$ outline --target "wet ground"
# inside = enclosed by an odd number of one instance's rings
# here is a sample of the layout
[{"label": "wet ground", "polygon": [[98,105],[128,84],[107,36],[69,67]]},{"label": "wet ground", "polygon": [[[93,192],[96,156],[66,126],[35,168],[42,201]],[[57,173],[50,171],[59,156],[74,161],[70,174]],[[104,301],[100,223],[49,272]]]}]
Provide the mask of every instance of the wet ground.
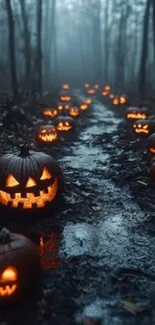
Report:
[{"label": "wet ground", "polygon": [[[65,179],[65,193],[58,211],[33,222],[33,226],[21,230],[19,225],[18,230],[29,233],[32,239],[40,245],[43,275],[43,290],[39,302],[31,304],[27,301],[23,306],[13,308],[7,315],[3,313],[0,319],[8,324],[17,324],[17,319],[19,324],[70,325],[78,324],[89,325],[95,324],[114,325],[136,325],[140,324],[147,325],[154,324],[154,315],[153,311],[155,291],[155,245],[154,232],[155,228],[154,213],[155,200],[154,187],[147,175],[146,162],[147,158],[146,149],[146,140],[139,140],[131,133],[130,128],[123,119],[123,112],[119,113],[95,100],[89,112],[78,121],[75,135],[70,139],[61,138],[60,143],[51,149],[42,149],[48,153],[52,153],[57,159],[63,171]],[[138,306],[136,312],[124,310],[122,301],[130,300]],[[3,152],[12,145],[11,138],[2,150]],[[30,128],[28,136],[31,140],[32,133]],[[23,140],[22,136],[18,138],[19,145]],[[17,227],[11,223],[11,230]],[[35,143],[33,147],[38,147]]]}]

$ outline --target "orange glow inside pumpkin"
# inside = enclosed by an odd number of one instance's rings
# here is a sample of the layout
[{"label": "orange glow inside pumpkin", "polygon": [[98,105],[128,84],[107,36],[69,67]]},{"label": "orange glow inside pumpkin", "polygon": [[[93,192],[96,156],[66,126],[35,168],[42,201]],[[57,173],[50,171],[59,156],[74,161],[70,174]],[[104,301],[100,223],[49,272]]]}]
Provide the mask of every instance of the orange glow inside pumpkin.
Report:
[{"label": "orange glow inside pumpkin", "polygon": [[104,91],[100,94],[103,96],[107,96],[108,95],[108,91]]},{"label": "orange glow inside pumpkin", "polygon": [[119,98],[114,98],[113,101],[114,106],[115,105],[119,105]]},{"label": "orange glow inside pumpkin", "polygon": [[68,131],[72,129],[72,125],[67,121],[61,121],[63,122],[59,122],[56,127],[58,131]]},{"label": "orange glow inside pumpkin", "polygon": [[92,103],[92,99],[88,98],[89,99],[85,99],[84,102],[84,103],[89,105],[90,104]]},{"label": "orange glow inside pumpkin", "polygon": [[67,102],[71,101],[71,96],[61,96],[60,99],[62,101]]},{"label": "orange glow inside pumpkin", "polygon": [[85,83],[84,87],[85,85],[85,88],[89,88],[90,86],[90,84],[89,83]]},{"label": "orange glow inside pumpkin", "polygon": [[127,98],[123,96],[120,96],[120,104],[126,104],[127,102]]},{"label": "orange glow inside pumpkin", "polygon": [[75,117],[79,116],[80,113],[78,109],[76,108],[71,108],[69,112],[69,115]]},{"label": "orange glow inside pumpkin", "polygon": [[70,88],[68,84],[63,84],[62,87],[63,89],[68,90]]},{"label": "orange glow inside pumpkin", "polygon": [[[35,197],[35,193],[31,193],[27,192],[26,197],[22,197],[21,193],[14,193],[14,197],[11,196],[10,193],[3,191],[0,190],[0,202],[7,206],[9,202],[10,203],[12,208],[17,208],[21,203],[23,209],[31,209],[34,204],[37,208],[41,208],[45,206],[47,202],[51,202],[55,197],[57,193],[58,189],[58,182],[57,178],[55,178],[54,183],[46,188],[46,191],[42,190],[39,191],[39,195]],[[45,167],[40,178],[40,180],[50,179],[53,177],[52,176],[46,167]],[[12,189],[13,185],[11,184],[16,184],[14,180],[16,180],[12,174],[10,174],[7,178],[6,183],[6,187],[11,187]],[[34,182],[37,183],[31,178],[30,177],[26,184],[30,186],[26,186],[26,188],[28,187],[32,187],[34,186]],[[15,185],[14,186],[20,185],[19,184],[19,183]],[[11,178],[11,183],[10,181]],[[13,179],[13,183],[12,182]]]},{"label": "orange glow inside pumpkin", "polygon": [[43,142],[52,142],[58,139],[58,137],[56,129],[53,127],[49,127],[46,129],[40,130],[39,133],[39,139]]},{"label": "orange glow inside pumpkin", "polygon": [[104,88],[105,91],[110,91],[111,87],[108,85],[107,84]]},{"label": "orange glow inside pumpkin", "polygon": [[109,98],[112,99],[114,99],[114,95],[113,94],[109,94]]},{"label": "orange glow inside pumpkin", "polygon": [[155,148],[150,148],[152,147],[148,148],[148,149],[151,153],[155,154]]},{"label": "orange glow inside pumpkin", "polygon": [[43,115],[46,116],[48,116],[52,118],[56,116],[57,116],[58,113],[56,109],[47,109],[43,111]]},{"label": "orange glow inside pumpkin", "polygon": [[18,275],[17,277],[17,272],[16,268],[12,267],[13,266],[8,266],[3,272],[0,278],[0,297],[10,296],[16,291],[17,287],[17,281]]},{"label": "orange glow inside pumpkin", "polygon": [[95,94],[96,92],[96,90],[94,89],[88,89],[87,93],[91,95]]},{"label": "orange glow inside pumpkin", "polygon": [[97,84],[95,84],[94,87],[94,89],[97,89],[95,90],[99,89],[99,85]]},{"label": "orange glow inside pumpkin", "polygon": [[88,104],[81,104],[80,107],[81,110],[87,110],[88,108]]},{"label": "orange glow inside pumpkin", "polygon": [[140,134],[149,134],[149,125],[147,124],[142,125],[141,123],[137,123],[139,124],[135,124],[134,123],[133,128],[135,132],[135,133]]},{"label": "orange glow inside pumpkin", "polygon": [[144,120],[148,118],[147,114],[143,113],[134,112],[132,113],[128,113],[127,115],[127,119],[136,119],[137,120],[144,119]]}]

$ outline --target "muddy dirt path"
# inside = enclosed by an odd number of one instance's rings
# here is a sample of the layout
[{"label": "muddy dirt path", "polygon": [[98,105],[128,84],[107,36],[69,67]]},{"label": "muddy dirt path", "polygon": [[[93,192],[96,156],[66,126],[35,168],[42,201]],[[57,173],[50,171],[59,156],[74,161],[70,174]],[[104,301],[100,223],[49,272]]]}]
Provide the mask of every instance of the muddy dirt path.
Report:
[{"label": "muddy dirt path", "polygon": [[[26,306],[19,310],[13,311],[11,315],[13,325],[17,316],[22,319],[24,311],[26,319],[22,324],[43,324],[65,325],[84,324],[84,320],[89,317],[98,317],[103,325],[118,325],[141,324],[145,325],[151,324],[153,316],[149,313],[134,316],[124,311],[120,304],[122,300],[129,298],[136,302],[146,305],[151,301],[149,291],[154,281],[153,275],[155,270],[155,239],[150,234],[145,223],[147,216],[147,211],[142,211],[130,192],[127,184],[122,187],[117,187],[115,180],[119,175],[119,167],[121,171],[124,149],[120,147],[116,148],[116,143],[119,139],[122,128],[122,118],[97,101],[92,107],[91,115],[86,118],[86,127],[77,130],[78,137],[68,145],[64,144],[61,154],[55,148],[55,153],[64,172],[66,184],[64,201],[54,220],[49,218],[36,222],[34,226],[36,232],[42,232],[43,240],[48,241],[51,235],[58,239],[53,258],[49,252],[44,253],[45,266],[44,271],[44,295],[36,309],[32,306]],[[29,307],[29,318],[25,312]]]}]

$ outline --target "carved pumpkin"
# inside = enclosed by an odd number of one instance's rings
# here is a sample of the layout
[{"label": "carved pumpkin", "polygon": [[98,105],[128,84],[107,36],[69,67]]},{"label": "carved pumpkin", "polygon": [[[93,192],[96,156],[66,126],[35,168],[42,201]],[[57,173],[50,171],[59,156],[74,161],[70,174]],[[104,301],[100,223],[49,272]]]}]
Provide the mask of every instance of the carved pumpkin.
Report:
[{"label": "carved pumpkin", "polygon": [[55,126],[57,130],[57,131],[64,132],[68,132],[73,130],[74,126],[74,119],[70,117],[66,116],[58,116],[60,117],[56,118],[55,122]]},{"label": "carved pumpkin", "polygon": [[99,89],[99,85],[97,84],[95,84],[94,87],[94,89],[97,89],[95,90]]},{"label": "carved pumpkin", "polygon": [[80,111],[78,107],[71,107],[69,110],[69,115],[72,117],[78,117],[80,115]]},{"label": "carved pumpkin", "polygon": [[131,120],[148,119],[149,114],[148,113],[148,109],[146,108],[138,108],[130,107],[126,109],[125,116],[127,120]]},{"label": "carved pumpkin", "polygon": [[155,155],[155,133],[153,133],[148,139],[147,148],[150,153]]},{"label": "carved pumpkin", "polygon": [[87,103],[83,103],[80,105],[80,109],[83,111],[84,110],[88,110],[89,107]]},{"label": "carved pumpkin", "polygon": [[59,267],[60,263],[59,256],[58,257],[59,245],[59,238],[57,233],[53,232],[49,234],[43,233],[40,234],[40,250],[41,264],[42,268],[47,270],[52,269],[56,269]]},{"label": "carved pumpkin", "polygon": [[56,108],[45,108],[42,112],[43,116],[48,116],[46,117],[52,118],[56,117],[58,114],[58,112]]},{"label": "carved pumpkin", "polygon": [[96,90],[94,89],[88,89],[87,92],[89,95],[94,95],[96,92]]},{"label": "carved pumpkin", "polygon": [[50,156],[44,153],[40,152],[29,151],[28,145],[26,144],[21,147],[20,153],[16,154],[7,154],[3,155],[0,159],[0,203],[11,208],[28,209],[32,209],[41,208],[45,207],[48,203],[52,203],[56,201],[60,192],[62,177],[61,170],[56,161]]},{"label": "carved pumpkin", "polygon": [[62,87],[62,89],[67,90],[71,87],[67,84],[63,84]]},{"label": "carved pumpkin", "polygon": [[114,99],[114,94],[110,93],[109,96],[110,99]]},{"label": "carved pumpkin", "polygon": [[128,100],[128,99],[127,95],[121,95],[120,98],[120,104],[127,104]]},{"label": "carved pumpkin", "polygon": [[118,105],[120,104],[120,100],[119,96],[115,96],[113,100],[113,104],[117,106]]},{"label": "carved pumpkin", "polygon": [[64,110],[68,110],[71,106],[71,105],[67,103],[68,104],[64,103],[59,103],[57,107],[58,111],[59,112]]},{"label": "carved pumpkin", "polygon": [[104,88],[104,90],[109,92],[111,88],[110,85],[106,85]]},{"label": "carved pumpkin", "polygon": [[70,102],[72,98],[71,96],[67,95],[62,95],[64,96],[60,96],[60,101],[65,102]]},{"label": "carved pumpkin", "polygon": [[40,126],[36,131],[35,137],[38,142],[43,143],[50,144],[54,142],[58,139],[58,135],[56,130],[54,126],[50,125],[42,125],[44,126]]},{"label": "carved pumpkin", "polygon": [[109,91],[103,90],[101,94],[103,96],[107,96],[109,93]]},{"label": "carved pumpkin", "polygon": [[149,135],[149,134],[153,133],[154,127],[155,127],[155,123],[153,121],[149,120],[138,120],[136,121],[135,121],[133,125],[133,129],[134,133],[138,134],[139,135]]},{"label": "carved pumpkin", "polygon": [[90,98],[86,98],[84,101],[84,103],[89,104],[87,105],[92,104],[92,99]]},{"label": "carved pumpkin", "polygon": [[10,301],[19,300],[24,297],[24,295],[34,288],[38,283],[40,275],[40,259],[39,252],[36,245],[29,239],[22,235],[14,233],[10,233],[8,229],[4,228],[0,232],[0,287],[0,299],[1,303]]},{"label": "carved pumpkin", "polygon": [[85,83],[84,86],[85,88],[89,88],[90,86],[90,84],[89,83]]}]

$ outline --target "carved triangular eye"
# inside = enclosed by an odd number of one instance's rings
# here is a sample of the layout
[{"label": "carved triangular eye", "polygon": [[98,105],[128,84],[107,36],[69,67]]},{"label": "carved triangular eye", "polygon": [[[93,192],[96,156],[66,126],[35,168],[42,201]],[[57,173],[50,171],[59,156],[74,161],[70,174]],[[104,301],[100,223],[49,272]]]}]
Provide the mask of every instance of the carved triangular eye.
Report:
[{"label": "carved triangular eye", "polygon": [[51,179],[52,177],[52,176],[46,167],[43,169],[43,172],[41,176],[40,180]]},{"label": "carved triangular eye", "polygon": [[8,187],[12,187],[16,186],[20,184],[14,177],[12,174],[9,174],[6,180],[6,185],[4,186]]},{"label": "carved triangular eye", "polygon": [[25,187],[28,188],[28,187],[32,187],[37,185],[36,181],[32,178],[30,177],[27,182]]}]

